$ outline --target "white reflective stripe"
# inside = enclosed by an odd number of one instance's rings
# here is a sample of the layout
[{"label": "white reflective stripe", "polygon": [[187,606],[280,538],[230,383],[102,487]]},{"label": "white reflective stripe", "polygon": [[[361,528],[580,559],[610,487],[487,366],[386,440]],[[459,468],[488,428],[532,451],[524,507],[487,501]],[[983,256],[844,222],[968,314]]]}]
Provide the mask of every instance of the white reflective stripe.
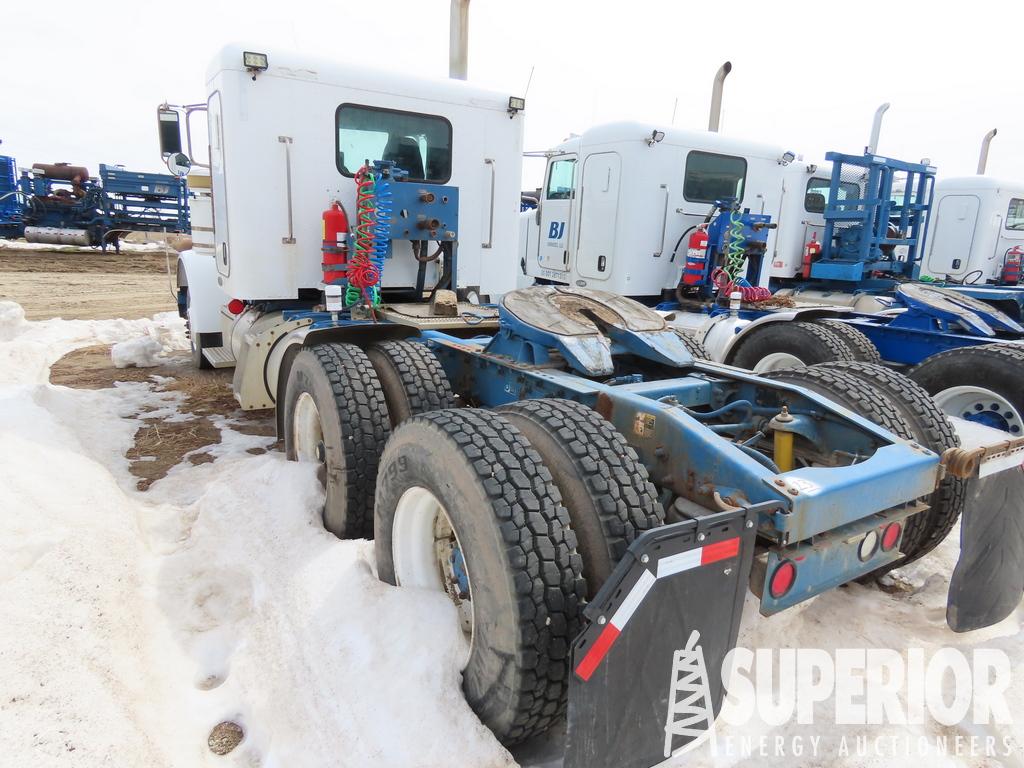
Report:
[{"label": "white reflective stripe", "polygon": [[656,581],[654,574],[649,570],[645,569],[640,577],[611,619],[611,624],[621,631]]},{"label": "white reflective stripe", "polygon": [[703,546],[696,549],[663,558],[658,563],[658,578],[664,578],[701,565]]}]

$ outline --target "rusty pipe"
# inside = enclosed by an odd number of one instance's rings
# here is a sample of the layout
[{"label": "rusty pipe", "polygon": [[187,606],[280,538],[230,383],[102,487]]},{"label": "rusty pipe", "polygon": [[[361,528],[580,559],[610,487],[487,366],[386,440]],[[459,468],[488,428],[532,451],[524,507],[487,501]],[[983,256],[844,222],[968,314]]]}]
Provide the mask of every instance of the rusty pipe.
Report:
[{"label": "rusty pipe", "polygon": [[997,134],[997,129],[994,128],[983,136],[977,170],[977,175],[984,175],[986,171],[989,149],[992,140]]},{"label": "rusty pipe", "polygon": [[708,130],[712,132],[718,132],[719,130],[724,82],[732,68],[731,62],[727,61],[717,70],[714,80],[710,108]]}]

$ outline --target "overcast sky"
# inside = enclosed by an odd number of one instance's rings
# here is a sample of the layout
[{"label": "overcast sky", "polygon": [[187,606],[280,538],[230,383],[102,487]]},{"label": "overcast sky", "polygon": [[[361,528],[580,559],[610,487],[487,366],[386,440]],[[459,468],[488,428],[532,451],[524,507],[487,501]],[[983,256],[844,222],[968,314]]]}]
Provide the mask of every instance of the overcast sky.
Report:
[{"label": "overcast sky", "polygon": [[[983,133],[996,126],[999,131],[990,154],[989,175],[1024,179],[1024,10],[1019,2],[776,2],[703,3],[663,0],[471,0],[469,79],[479,85],[522,93],[534,68],[527,99],[526,149],[544,149],[592,125],[616,119],[638,119],[661,127],[670,124],[677,97],[676,126],[706,129],[710,86],[715,69],[728,58],[735,66],[726,83],[722,131],[732,135],[783,145],[812,160],[832,149],[860,153],[867,140],[874,110],[881,102],[890,101],[878,152],[907,160],[931,159],[942,176],[974,173]],[[332,58],[377,61],[387,69],[447,76],[449,0],[279,1],[178,0],[174,2],[50,0],[11,3],[4,13],[4,42],[0,49],[0,153],[15,156],[21,165],[59,161],[87,164],[94,175],[101,161],[139,170],[160,170],[154,107],[164,99],[176,103],[204,101],[204,71],[213,53],[227,41],[241,41],[255,49],[285,46]]]}]

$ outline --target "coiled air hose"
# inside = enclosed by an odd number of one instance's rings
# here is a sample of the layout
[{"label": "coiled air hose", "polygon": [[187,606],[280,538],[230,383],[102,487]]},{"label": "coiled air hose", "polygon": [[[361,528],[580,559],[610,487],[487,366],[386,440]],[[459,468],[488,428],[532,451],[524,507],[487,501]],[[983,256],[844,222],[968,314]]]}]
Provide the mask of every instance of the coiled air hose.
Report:
[{"label": "coiled air hose", "polygon": [[772,297],[771,291],[767,288],[750,285],[748,281],[740,276],[746,264],[744,226],[741,213],[737,210],[731,210],[729,222],[729,238],[726,250],[726,259],[725,266],[716,268],[712,275],[712,280],[719,290],[719,296],[728,298],[733,292],[739,292],[743,301],[750,302],[766,301]]}]

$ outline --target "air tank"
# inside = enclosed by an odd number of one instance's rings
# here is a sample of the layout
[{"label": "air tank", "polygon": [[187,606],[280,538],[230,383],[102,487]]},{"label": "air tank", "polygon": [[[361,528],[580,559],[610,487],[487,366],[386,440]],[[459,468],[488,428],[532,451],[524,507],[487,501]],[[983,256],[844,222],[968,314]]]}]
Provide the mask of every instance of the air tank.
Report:
[{"label": "air tank", "polygon": [[71,165],[67,163],[56,163],[52,164],[42,163],[34,163],[32,168],[36,173],[55,180],[72,181],[77,177],[83,182],[88,180],[90,176],[88,169],[84,167]]}]

